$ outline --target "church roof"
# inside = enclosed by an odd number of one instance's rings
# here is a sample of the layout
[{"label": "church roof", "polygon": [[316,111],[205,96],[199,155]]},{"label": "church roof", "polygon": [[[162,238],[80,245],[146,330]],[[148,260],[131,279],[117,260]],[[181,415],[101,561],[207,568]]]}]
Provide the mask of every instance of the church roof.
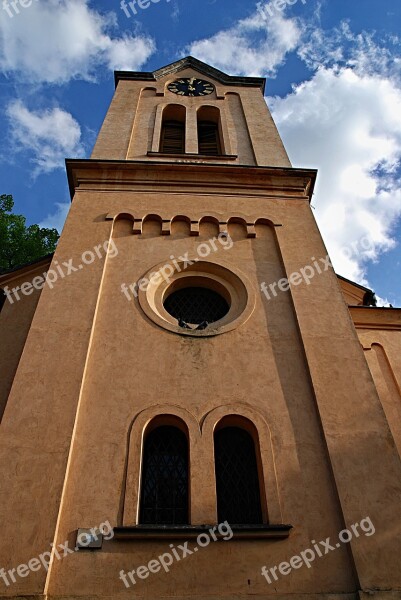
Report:
[{"label": "church roof", "polygon": [[337,277],[341,280],[366,292],[372,292],[372,290],[371,289],[364,286],[342,276],[338,274],[337,273]]},{"label": "church roof", "polygon": [[213,78],[222,84],[249,87],[260,87],[263,94],[265,90],[266,78],[231,76],[191,56],[188,56],[152,72],[115,71],[115,84],[117,87],[118,81],[123,80],[155,81],[167,75],[171,75],[188,68],[192,68],[205,75]]},{"label": "church roof", "polygon": [[18,273],[19,271],[23,272],[25,268],[26,269],[38,265],[38,266],[42,263],[50,265],[54,255],[54,253],[50,253],[48,254],[33,260],[20,265],[15,266],[9,269],[0,270],[0,284],[4,280],[9,276]]}]

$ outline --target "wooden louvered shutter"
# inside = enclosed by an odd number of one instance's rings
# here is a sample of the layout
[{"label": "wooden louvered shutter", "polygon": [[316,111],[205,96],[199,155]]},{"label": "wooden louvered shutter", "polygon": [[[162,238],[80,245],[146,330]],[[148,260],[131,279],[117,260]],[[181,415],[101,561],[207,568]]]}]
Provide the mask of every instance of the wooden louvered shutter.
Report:
[{"label": "wooden louvered shutter", "polygon": [[167,121],[163,123],[161,141],[161,152],[165,153],[176,154],[181,154],[185,152],[185,128],[184,123],[176,121]]},{"label": "wooden louvered shutter", "polygon": [[218,124],[211,122],[198,122],[198,136],[199,154],[210,155],[220,155],[221,152],[218,129]]}]

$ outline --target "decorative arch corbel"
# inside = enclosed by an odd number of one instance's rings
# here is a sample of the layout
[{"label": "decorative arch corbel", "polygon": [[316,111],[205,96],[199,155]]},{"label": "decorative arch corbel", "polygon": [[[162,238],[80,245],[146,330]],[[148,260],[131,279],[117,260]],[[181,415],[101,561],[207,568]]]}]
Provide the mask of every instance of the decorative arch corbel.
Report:
[{"label": "decorative arch corbel", "polygon": [[120,209],[119,211],[115,212],[111,212],[106,215],[105,220],[114,220],[125,219],[130,220],[134,222],[135,218],[133,212],[129,209]]}]

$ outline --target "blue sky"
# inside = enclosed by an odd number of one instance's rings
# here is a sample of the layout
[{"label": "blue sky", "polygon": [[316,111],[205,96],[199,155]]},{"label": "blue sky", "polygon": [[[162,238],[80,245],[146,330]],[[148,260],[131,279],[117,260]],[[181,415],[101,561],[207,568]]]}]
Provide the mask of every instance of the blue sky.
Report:
[{"label": "blue sky", "polygon": [[114,91],[113,69],[151,71],[190,54],[230,74],[266,76],[266,98],[294,166],[319,168],[318,185],[313,201],[314,213],[338,273],[373,288],[384,302],[401,307],[401,238],[401,3],[397,0],[294,0],[266,2],[227,0],[159,0],[127,17],[118,0],[112,2],[77,0],[35,0],[16,14],[11,6],[7,11],[0,2],[0,91],[2,98],[0,192],[14,195],[16,211],[25,215],[28,221],[61,228],[69,203],[64,157],[88,157]]}]

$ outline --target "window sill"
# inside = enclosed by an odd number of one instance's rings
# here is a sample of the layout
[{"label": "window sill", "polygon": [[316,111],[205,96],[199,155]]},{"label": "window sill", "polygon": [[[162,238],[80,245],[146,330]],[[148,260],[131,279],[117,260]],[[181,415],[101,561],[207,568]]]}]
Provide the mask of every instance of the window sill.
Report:
[{"label": "window sill", "polygon": [[[139,525],[135,526],[114,527],[114,539],[119,540],[149,539],[153,540],[166,539],[193,539],[202,533],[208,533],[209,529],[216,527],[215,534],[218,539],[222,539],[227,536],[227,531],[222,535],[218,532],[217,525]],[[281,539],[289,537],[292,525],[279,524],[279,525],[245,525],[234,525],[230,526],[234,535],[232,539]]]},{"label": "window sill", "polygon": [[238,157],[238,155],[225,155],[227,154],[219,155],[205,155],[194,153],[178,153],[178,154],[158,152],[148,151],[146,156],[152,157],[169,158],[173,158],[186,159],[191,161],[194,160],[212,160],[210,161],[220,160],[235,161]]}]

